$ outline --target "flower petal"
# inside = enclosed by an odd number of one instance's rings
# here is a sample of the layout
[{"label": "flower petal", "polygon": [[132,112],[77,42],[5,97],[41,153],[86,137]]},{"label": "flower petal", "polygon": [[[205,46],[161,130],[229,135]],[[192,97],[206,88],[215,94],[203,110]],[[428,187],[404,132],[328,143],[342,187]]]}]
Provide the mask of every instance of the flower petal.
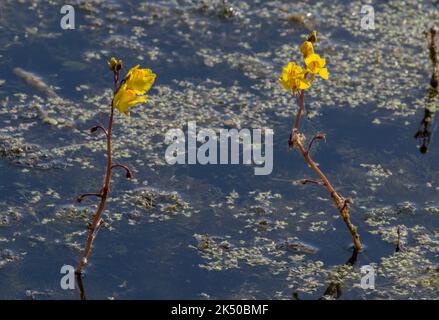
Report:
[{"label": "flower petal", "polygon": [[329,76],[327,68],[322,68],[319,73],[319,74],[323,79],[328,80],[328,76]]}]

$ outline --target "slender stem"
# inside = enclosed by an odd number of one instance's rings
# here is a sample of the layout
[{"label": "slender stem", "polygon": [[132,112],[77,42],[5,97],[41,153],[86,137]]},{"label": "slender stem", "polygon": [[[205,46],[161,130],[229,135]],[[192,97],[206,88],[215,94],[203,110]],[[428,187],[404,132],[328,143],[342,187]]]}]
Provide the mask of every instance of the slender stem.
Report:
[{"label": "slender stem", "polygon": [[301,90],[300,97],[299,108],[295,121],[294,126],[291,132],[288,144],[289,144],[290,150],[294,148],[294,144],[296,139],[296,134],[298,131],[299,126],[303,108],[304,102],[304,90]]},{"label": "slender stem", "polygon": [[334,202],[340,213],[340,214],[349,230],[352,236],[355,248],[355,249],[360,251],[362,248],[359,235],[356,228],[350,220],[349,209],[348,205],[352,200],[343,198],[340,194],[336,192],[329,180],[312,159],[309,152],[305,149],[304,144],[305,136],[297,131],[299,127],[301,112],[303,108],[304,95],[304,91],[302,89],[300,100],[299,111],[296,118],[295,123],[294,132],[293,143],[297,144],[299,152],[300,152],[305,160],[311,168],[320,178],[320,179],[333,198]]},{"label": "slender stem", "polygon": [[319,180],[307,179],[302,179],[301,182],[302,184],[306,184],[310,183],[318,185],[323,185],[323,182]]},{"label": "slender stem", "polygon": [[85,197],[93,196],[100,197],[102,197],[102,194],[98,193],[86,193],[84,194],[83,194],[77,197],[76,200],[79,204]]},{"label": "slender stem", "polygon": [[439,51],[439,47],[436,41],[436,36],[439,32],[439,28],[435,25],[433,25],[427,33],[427,35],[429,39],[429,44],[430,56],[433,66],[433,71],[431,77],[430,83],[433,89],[437,91],[439,90],[439,61],[438,57]]},{"label": "slender stem", "polygon": [[[93,217],[92,223],[87,239],[86,245],[83,256],[75,272],[77,274],[81,274],[84,266],[87,264],[93,240],[96,233],[95,232],[101,219],[100,217],[105,208],[107,197],[110,189],[111,173],[111,165],[112,161],[111,154],[111,137],[113,121],[114,111],[113,100],[111,103],[111,110],[108,124],[108,128],[106,136],[107,140],[107,162],[106,175],[104,185],[101,191],[101,199],[97,210]],[[117,83],[119,76],[118,72],[115,72],[114,79],[115,84],[114,85],[115,89],[114,94],[116,93],[117,89]]]},{"label": "slender stem", "polygon": [[107,130],[105,129],[103,125],[99,124],[97,125],[96,125],[91,128],[90,129],[90,130],[92,133],[98,130],[99,129],[101,129],[107,137],[108,135]]},{"label": "slender stem", "polygon": [[133,174],[131,170],[128,166],[121,164],[114,164],[116,165],[112,165],[111,169],[118,168],[123,168],[126,172],[126,177],[130,179],[133,177]]},{"label": "slender stem", "polygon": [[401,239],[400,226],[398,226],[397,231],[397,243],[396,247],[395,252],[397,252],[401,251]]},{"label": "slender stem", "polygon": [[299,128],[301,116],[302,114],[304,102],[304,90],[301,90],[300,97],[299,105],[299,109],[295,120],[294,128],[297,129]]},{"label": "slender stem", "polygon": [[309,154],[313,145],[313,143],[317,140],[325,139],[325,135],[321,133],[319,133],[313,137],[307,148],[307,151],[305,151]]}]

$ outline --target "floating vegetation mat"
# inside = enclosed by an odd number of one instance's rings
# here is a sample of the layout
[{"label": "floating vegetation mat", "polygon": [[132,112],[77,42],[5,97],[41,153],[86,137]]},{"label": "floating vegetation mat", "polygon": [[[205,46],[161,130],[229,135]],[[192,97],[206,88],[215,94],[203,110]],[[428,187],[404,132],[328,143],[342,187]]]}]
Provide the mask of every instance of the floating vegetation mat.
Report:
[{"label": "floating vegetation mat", "polygon": [[[431,65],[424,32],[439,18],[438,3],[418,0],[400,1],[225,1],[162,1],[76,1],[77,30],[60,30],[58,13],[63,1],[1,0],[0,7],[0,282],[3,289],[0,298],[44,299],[57,298],[77,299],[77,293],[60,289],[58,276],[61,265],[77,263],[97,201],[89,198],[78,205],[74,200],[81,192],[99,190],[103,171],[105,140],[99,133],[90,134],[88,128],[107,119],[112,92],[106,86],[111,81],[104,61],[115,55],[127,63],[148,65],[158,75],[146,106],[138,106],[129,118],[116,113],[113,135],[113,159],[133,167],[134,179],[128,182],[115,174],[100,233],[96,239],[89,268],[94,271],[83,282],[90,298],[147,298],[368,299],[439,299],[439,146],[433,142],[425,155],[419,154],[414,137],[425,108],[435,112],[439,101],[429,93]],[[294,101],[282,91],[277,81],[285,61],[300,59],[296,45],[313,29],[319,30],[318,50],[326,59],[331,78],[310,89],[305,102],[304,130],[311,135],[318,128],[326,132],[328,142],[317,145],[314,159],[324,168],[339,191],[354,199],[351,213],[366,248],[355,258],[343,223],[326,193],[312,186],[302,186],[296,182],[309,176],[306,166],[287,150]],[[165,133],[172,128],[186,129],[187,121],[196,121],[199,128],[274,128],[274,172],[268,176],[254,176],[252,166],[169,166],[165,160]],[[375,30],[360,29],[361,5],[371,2],[375,9]],[[375,289],[361,289],[361,266],[372,265],[376,270]],[[15,67],[30,73],[30,83],[15,73]],[[38,78],[48,87],[31,83]]]}]

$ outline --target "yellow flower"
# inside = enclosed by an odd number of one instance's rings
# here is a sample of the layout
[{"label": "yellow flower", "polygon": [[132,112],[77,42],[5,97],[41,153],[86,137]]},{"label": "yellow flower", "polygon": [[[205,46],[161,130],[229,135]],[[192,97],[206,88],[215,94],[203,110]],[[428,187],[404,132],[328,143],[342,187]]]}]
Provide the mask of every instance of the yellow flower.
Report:
[{"label": "yellow flower", "polygon": [[155,80],[156,76],[150,69],[139,69],[139,65],[137,65],[128,72],[125,78],[125,82],[128,88],[135,91],[138,94],[144,95],[151,87]]},{"label": "yellow flower", "polygon": [[314,54],[314,51],[312,42],[307,40],[307,41],[304,42],[300,48],[300,50],[304,58],[308,57],[309,55]]},{"label": "yellow flower", "polygon": [[155,80],[156,76],[150,69],[139,69],[139,64],[129,71],[125,77],[122,85],[118,91],[117,91],[113,101],[113,104],[118,110],[126,115],[129,115],[128,110],[131,106],[132,107],[137,104],[146,102],[147,100],[146,92],[150,89]]},{"label": "yellow flower", "polygon": [[327,80],[328,78],[328,72],[327,68],[324,67],[326,63],[325,59],[320,57],[318,54],[313,53],[305,58],[305,62],[308,73],[309,71],[312,75],[310,80],[313,81],[315,77],[316,74],[319,74],[323,79]]},{"label": "yellow flower", "polygon": [[146,95],[140,96],[133,90],[128,88],[127,84],[125,82],[120,88],[117,92],[114,98],[113,102],[114,108],[115,106],[118,110],[126,115],[129,115],[128,110],[131,107],[139,103],[143,103],[147,101],[147,97]]},{"label": "yellow flower", "polygon": [[310,87],[310,83],[306,79],[306,71],[301,67],[294,62],[290,62],[287,66],[283,68],[282,74],[279,80],[284,89],[288,90],[292,90],[292,93],[295,94],[297,90],[304,90]]}]

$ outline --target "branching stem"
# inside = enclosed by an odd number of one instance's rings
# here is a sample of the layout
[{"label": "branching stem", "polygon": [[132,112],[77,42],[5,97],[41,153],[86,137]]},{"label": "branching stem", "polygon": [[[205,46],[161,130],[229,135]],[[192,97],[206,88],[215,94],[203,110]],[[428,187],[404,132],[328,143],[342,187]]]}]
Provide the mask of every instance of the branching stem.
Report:
[{"label": "branching stem", "polygon": [[[362,248],[359,235],[356,228],[350,220],[349,206],[353,201],[349,198],[345,198],[338,193],[337,193],[328,179],[315,162],[311,159],[309,152],[310,147],[306,150],[304,146],[305,140],[305,135],[299,132],[300,119],[302,112],[304,100],[304,90],[302,90],[300,94],[299,110],[296,117],[294,126],[289,143],[290,145],[297,145],[299,151],[312,170],[319,176],[320,180],[317,184],[322,184],[328,191],[331,195],[336,206],[339,211],[341,216],[350,232],[352,236],[354,244],[356,250],[360,251]],[[314,180],[306,180],[310,182]],[[310,146],[312,146],[312,140]]]},{"label": "branching stem", "polygon": [[76,200],[78,203],[82,202],[82,201],[85,197],[94,196],[98,197],[102,197],[102,194],[98,193],[86,193],[84,194],[83,194],[77,197]]},{"label": "branching stem", "polygon": [[126,177],[129,179],[133,178],[133,174],[131,170],[128,166],[121,164],[116,164],[112,166],[111,169],[117,168],[121,168],[125,170],[126,172]]},{"label": "branching stem", "polygon": [[[87,239],[86,246],[83,255],[75,272],[77,274],[81,274],[84,267],[87,263],[93,241],[96,234],[96,231],[100,224],[101,220],[101,215],[105,208],[106,201],[110,190],[111,172],[112,167],[111,146],[111,136],[113,123],[114,111],[114,106],[112,100],[110,115],[107,130],[99,125],[95,128],[101,128],[106,133],[107,147],[107,158],[106,175],[104,185],[100,193],[100,202],[97,210],[93,217],[93,220],[89,232]],[[119,74],[119,70],[114,70],[114,94],[116,94],[118,89]]]},{"label": "branching stem", "polygon": [[99,129],[101,129],[108,138],[108,134],[106,129],[103,125],[99,124],[97,125],[96,125],[91,128],[90,127],[90,132],[93,133],[97,131]]}]

